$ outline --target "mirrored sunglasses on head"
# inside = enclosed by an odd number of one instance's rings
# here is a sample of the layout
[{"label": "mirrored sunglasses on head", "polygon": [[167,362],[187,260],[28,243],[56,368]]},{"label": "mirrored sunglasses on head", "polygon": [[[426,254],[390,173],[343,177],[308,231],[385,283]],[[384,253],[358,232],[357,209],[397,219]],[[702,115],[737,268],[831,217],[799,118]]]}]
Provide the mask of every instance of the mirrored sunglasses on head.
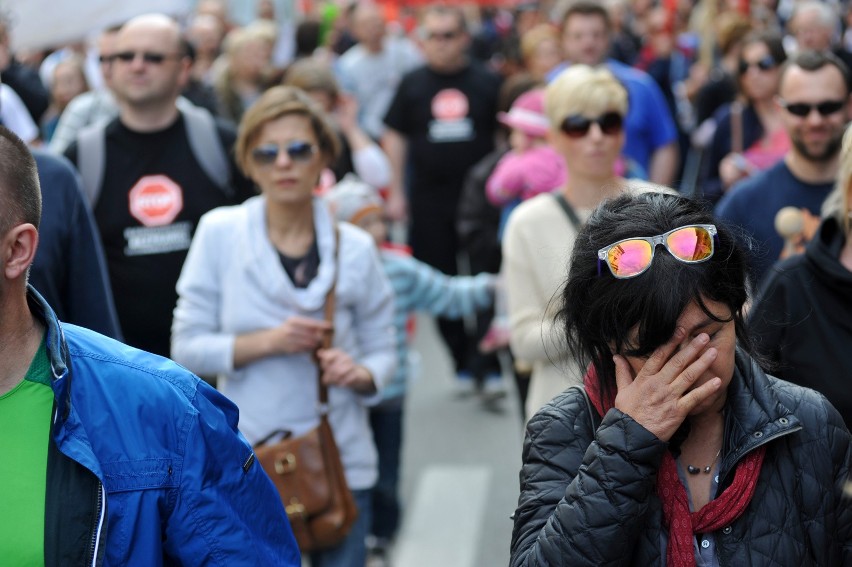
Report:
[{"label": "mirrored sunglasses on head", "polygon": [[627,279],[635,277],[643,273],[651,266],[657,245],[663,245],[674,258],[685,263],[700,263],[708,260],[713,256],[717,231],[715,225],[707,224],[698,224],[679,227],[657,236],[628,238],[621,240],[598,250],[598,276],[602,275],[602,264],[606,264],[614,277],[618,279]]}]

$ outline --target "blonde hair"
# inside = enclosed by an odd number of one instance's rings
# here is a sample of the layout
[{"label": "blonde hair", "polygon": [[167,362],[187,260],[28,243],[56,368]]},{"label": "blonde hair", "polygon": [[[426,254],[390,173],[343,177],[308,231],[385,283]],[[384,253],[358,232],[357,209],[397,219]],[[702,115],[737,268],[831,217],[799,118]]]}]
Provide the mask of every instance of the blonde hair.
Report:
[{"label": "blonde hair", "polygon": [[547,87],[545,93],[545,112],[553,128],[557,130],[566,117],[578,114],[594,116],[613,110],[624,116],[628,109],[628,95],[625,88],[610,71],[604,68],[595,68],[585,65],[575,64],[560,73]]},{"label": "blonde hair", "polygon": [[250,153],[264,126],[268,123],[288,115],[298,115],[308,118],[326,164],[332,163],[340,154],[340,143],[334,130],[322,111],[305,92],[294,87],[286,86],[277,86],[269,89],[245,112],[240,123],[235,148],[235,159],[242,172],[248,175]]},{"label": "blonde hair", "polygon": [[328,94],[333,100],[337,99],[340,93],[337,81],[329,65],[311,58],[305,58],[293,63],[287,70],[282,84],[292,86],[308,92],[317,91]]},{"label": "blonde hair", "polygon": [[834,189],[824,200],[821,213],[823,218],[832,217],[836,218],[843,229],[845,234],[849,234],[852,227],[852,219],[850,219],[850,206],[849,191],[852,186],[852,128],[847,127],[842,140],[839,168]]},{"label": "blonde hair", "polygon": [[229,32],[223,41],[222,51],[229,57],[232,57],[248,44],[258,41],[266,42],[273,47],[277,40],[277,27],[274,23],[267,21],[256,21],[244,27],[235,29]]},{"label": "blonde hair", "polygon": [[535,52],[541,44],[549,40],[556,42],[559,46],[559,34],[555,27],[550,24],[543,23],[535,26],[522,35],[520,42],[520,50],[522,58],[525,63],[535,56]]}]

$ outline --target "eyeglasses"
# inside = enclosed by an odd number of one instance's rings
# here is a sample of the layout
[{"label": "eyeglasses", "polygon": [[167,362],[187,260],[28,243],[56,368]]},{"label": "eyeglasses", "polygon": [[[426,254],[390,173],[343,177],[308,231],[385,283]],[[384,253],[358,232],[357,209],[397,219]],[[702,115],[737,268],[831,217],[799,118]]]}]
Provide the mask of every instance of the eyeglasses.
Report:
[{"label": "eyeglasses", "polygon": [[251,155],[255,164],[259,166],[265,166],[273,164],[278,158],[280,151],[284,151],[293,162],[305,162],[310,160],[316,151],[316,147],[308,142],[300,141],[293,141],[282,147],[275,144],[265,144],[257,147],[252,150]]},{"label": "eyeglasses", "polygon": [[750,62],[740,59],[738,69],[740,75],[746,74],[750,67],[755,67],[759,70],[764,72],[775,68],[777,64],[774,58],[770,55],[767,55],[755,62]]},{"label": "eyeglasses", "polygon": [[689,225],[677,228],[660,235],[649,237],[638,237],[622,240],[600,249],[598,253],[598,275],[601,276],[602,264],[605,262],[613,276],[619,279],[626,279],[638,276],[648,269],[652,262],[657,245],[663,245],[673,257],[685,263],[699,263],[709,260],[713,255],[717,230],[715,225]]},{"label": "eyeglasses", "polygon": [[561,128],[562,132],[572,138],[581,138],[587,135],[593,123],[597,124],[601,131],[605,135],[615,135],[621,132],[623,124],[623,119],[622,115],[616,112],[608,112],[599,117],[594,119],[590,119],[580,115],[572,115],[565,118],[562,123]]},{"label": "eyeglasses", "polygon": [[172,54],[168,54],[149,52],[124,51],[114,54],[110,59],[116,59],[122,62],[127,63],[133,62],[138,56],[141,57],[144,63],[158,65],[163,63],[166,59],[173,58],[178,59],[183,57],[186,55],[180,53]]},{"label": "eyeglasses", "polygon": [[845,102],[841,100],[835,101],[825,101],[816,104],[800,103],[792,103],[779,99],[780,105],[786,109],[789,113],[802,118],[809,116],[812,110],[816,109],[821,116],[828,116],[841,110],[844,106]]},{"label": "eyeglasses", "polygon": [[103,64],[106,63],[111,63],[114,58],[114,56],[110,55],[99,55],[98,59],[99,63]]},{"label": "eyeglasses", "polygon": [[453,30],[440,32],[438,31],[428,32],[427,31],[425,35],[426,39],[434,41],[440,40],[441,41],[447,41],[455,39],[461,35],[463,31],[456,29],[458,30]]}]

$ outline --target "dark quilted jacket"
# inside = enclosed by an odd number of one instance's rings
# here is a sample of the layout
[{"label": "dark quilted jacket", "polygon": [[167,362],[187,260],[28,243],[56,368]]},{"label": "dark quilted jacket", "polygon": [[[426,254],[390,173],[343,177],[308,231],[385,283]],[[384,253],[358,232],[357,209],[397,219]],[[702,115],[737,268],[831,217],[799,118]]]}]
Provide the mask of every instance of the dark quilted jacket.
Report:
[{"label": "dark quilted jacket", "polygon": [[[511,546],[511,566],[663,566],[665,557],[661,503],[655,492],[656,473],[667,445],[621,411],[610,409],[594,431],[584,395],[574,387],[553,400],[530,420],[524,445],[519,498]],[[725,414],[725,435],[719,478],[722,489],[730,484],[734,467],[745,454],[763,444],[768,448],[754,497],[745,513],[728,526],[713,534],[721,566],[829,566],[852,565],[852,500],[842,494],[852,463],[849,433],[836,410],[818,393],[765,375],[750,358],[738,352],[735,374],[729,388]]]}]

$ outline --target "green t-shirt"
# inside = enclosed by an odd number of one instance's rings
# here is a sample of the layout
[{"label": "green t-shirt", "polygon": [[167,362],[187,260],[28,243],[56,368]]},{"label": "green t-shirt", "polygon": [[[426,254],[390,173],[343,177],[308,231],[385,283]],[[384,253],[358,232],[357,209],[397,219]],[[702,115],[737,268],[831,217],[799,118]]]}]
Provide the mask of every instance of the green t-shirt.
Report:
[{"label": "green t-shirt", "polygon": [[44,567],[44,523],[47,459],[52,407],[54,395],[50,385],[51,370],[44,339],[31,363],[23,381],[10,391],[0,397],[0,564],[24,567]]}]

